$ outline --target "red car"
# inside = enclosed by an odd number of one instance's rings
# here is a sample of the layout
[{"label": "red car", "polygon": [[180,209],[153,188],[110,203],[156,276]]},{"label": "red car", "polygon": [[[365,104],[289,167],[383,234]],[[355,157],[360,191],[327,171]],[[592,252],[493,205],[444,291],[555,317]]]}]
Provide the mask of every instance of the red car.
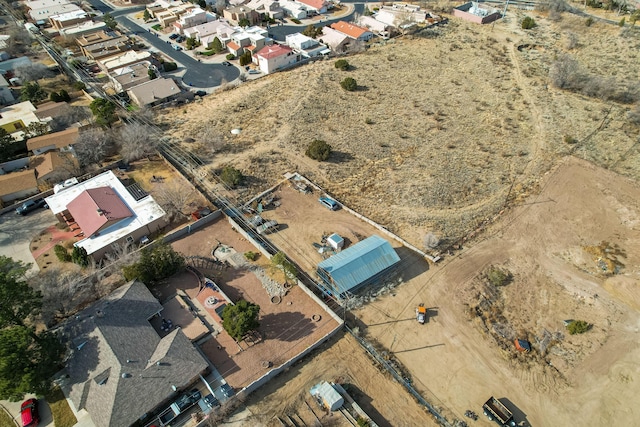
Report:
[{"label": "red car", "polygon": [[38,425],[39,421],[38,407],[38,402],[36,398],[31,398],[22,403],[21,408],[21,418],[23,427],[34,427]]}]

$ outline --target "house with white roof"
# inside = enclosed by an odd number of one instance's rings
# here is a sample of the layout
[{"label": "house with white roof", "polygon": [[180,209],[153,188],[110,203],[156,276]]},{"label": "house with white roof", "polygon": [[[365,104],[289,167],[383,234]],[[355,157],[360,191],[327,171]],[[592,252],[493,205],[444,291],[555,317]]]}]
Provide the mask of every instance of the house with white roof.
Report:
[{"label": "house with white roof", "polygon": [[73,11],[64,13],[50,16],[49,21],[53,28],[58,30],[76,25],[83,22],[91,20],[89,14],[83,10],[75,10]]},{"label": "house with white roof", "polygon": [[124,67],[131,64],[150,59],[151,53],[147,51],[136,51],[130,50],[118,55],[107,57],[97,61],[96,62],[102,70],[108,73],[116,69]]},{"label": "house with white roof", "polygon": [[300,55],[295,53],[289,46],[275,44],[273,45],[264,47],[255,55],[260,69],[263,73],[267,74],[272,73],[281,69],[287,68],[300,61]]},{"label": "house with white roof", "polygon": [[246,7],[253,10],[262,15],[264,14],[266,16],[273,19],[279,19],[284,17],[284,12],[278,1],[274,0],[251,0],[245,4]]},{"label": "house with white roof", "polygon": [[236,28],[232,26],[225,20],[217,20],[198,25],[188,28],[183,28],[182,31],[185,37],[192,37],[201,42],[203,46],[210,47],[216,37],[220,40],[223,45],[231,39],[231,35],[236,32]]},{"label": "house with white roof", "polygon": [[345,34],[330,27],[323,27],[323,34],[319,36],[319,41],[327,45],[334,53],[339,54],[357,51],[364,48],[364,42],[355,40]]},{"label": "house with white roof", "polygon": [[292,18],[299,19],[303,19],[307,18],[308,14],[306,6],[300,3],[294,1],[288,0],[280,0],[279,2],[282,9],[284,13],[288,16]]},{"label": "house with white roof", "polygon": [[29,14],[34,21],[39,22],[44,21],[44,22],[48,21],[51,16],[55,16],[72,12],[78,12],[76,13],[85,12],[77,6],[73,4],[69,3],[64,3],[53,6],[40,8],[36,9],[30,9]]},{"label": "house with white roof", "polygon": [[112,171],[107,171],[86,181],[64,189],[45,199],[51,211],[60,222],[78,230],[84,238],[74,244],[82,248],[97,261],[104,257],[114,244],[135,244],[143,237],[158,231],[167,225],[165,212],[149,195],[136,184],[126,187],[115,175]]},{"label": "house with white roof", "polygon": [[307,58],[314,57],[328,52],[326,46],[320,44],[317,40],[299,33],[286,35],[286,44],[304,57]]},{"label": "house with white roof", "polygon": [[273,40],[268,37],[268,32],[263,28],[256,26],[255,26],[244,29],[236,26],[236,31],[231,36],[231,40],[226,42],[226,46],[229,52],[237,56],[241,55],[246,50],[253,52],[257,52],[265,46],[273,44]]},{"label": "house with white roof", "polygon": [[358,20],[359,25],[368,29],[372,32],[376,34],[384,36],[388,35],[388,29],[389,25],[385,23],[378,20],[371,16],[367,16],[363,15]]}]

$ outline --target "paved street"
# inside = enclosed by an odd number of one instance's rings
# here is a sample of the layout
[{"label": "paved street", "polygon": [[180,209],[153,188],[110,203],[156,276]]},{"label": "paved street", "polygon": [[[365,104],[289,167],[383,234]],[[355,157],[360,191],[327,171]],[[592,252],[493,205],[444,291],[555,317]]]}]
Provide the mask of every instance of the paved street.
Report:
[{"label": "paved street", "polygon": [[145,8],[141,7],[126,8],[115,10],[110,6],[98,0],[88,0],[92,5],[104,13],[108,12],[115,18],[122,28],[134,33],[154,48],[179,63],[186,72],[181,78],[185,86],[191,86],[197,88],[207,88],[219,86],[223,81],[230,82],[238,78],[240,74],[240,70],[236,67],[232,66],[230,67],[220,64],[200,62],[182,51],[177,51],[172,48],[172,44],[166,43],[166,37],[161,37],[150,32],[145,28],[130,19],[128,15],[141,11]]},{"label": "paved street", "polygon": [[56,223],[56,220],[48,209],[39,209],[25,216],[18,215],[13,212],[8,212],[0,217],[0,254],[23,262],[32,264],[32,272],[36,272],[39,270],[31,253],[29,246],[32,239],[49,226]]}]

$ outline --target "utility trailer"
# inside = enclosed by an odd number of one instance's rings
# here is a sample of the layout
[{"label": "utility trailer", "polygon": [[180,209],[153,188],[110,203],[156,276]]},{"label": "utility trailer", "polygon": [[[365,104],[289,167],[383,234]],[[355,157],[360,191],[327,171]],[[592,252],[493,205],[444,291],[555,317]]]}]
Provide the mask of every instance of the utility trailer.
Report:
[{"label": "utility trailer", "polygon": [[503,404],[499,400],[492,396],[484,403],[483,407],[483,411],[484,415],[488,417],[489,420],[495,421],[498,425],[503,426],[515,427],[516,425],[514,420],[513,415],[509,409]]}]

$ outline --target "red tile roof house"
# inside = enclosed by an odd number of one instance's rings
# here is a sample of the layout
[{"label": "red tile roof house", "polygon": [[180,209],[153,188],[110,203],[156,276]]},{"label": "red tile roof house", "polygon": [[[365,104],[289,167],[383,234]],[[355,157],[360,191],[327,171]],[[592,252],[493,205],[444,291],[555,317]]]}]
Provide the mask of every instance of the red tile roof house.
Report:
[{"label": "red tile roof house", "polygon": [[322,13],[326,13],[329,7],[329,2],[322,0],[295,0],[296,2],[301,4],[305,6],[307,10],[315,12],[320,14]]},{"label": "red tile roof house", "polygon": [[276,71],[290,66],[298,62],[300,58],[292,49],[287,46],[275,44],[271,46],[266,46],[259,51],[256,55],[260,69],[266,74],[272,73]]},{"label": "red tile roof house", "polygon": [[344,21],[341,21],[331,24],[331,28],[344,34],[353,39],[361,41],[368,41],[373,37],[373,33],[366,28],[361,27],[354,24],[348,23]]},{"label": "red tile roof house", "polygon": [[63,190],[45,199],[53,214],[62,222],[78,228],[78,232],[83,238],[74,245],[83,248],[98,262],[114,245],[137,244],[142,238],[160,230],[167,225],[165,212],[154,200],[136,185],[125,187],[110,170],[91,179]]}]

